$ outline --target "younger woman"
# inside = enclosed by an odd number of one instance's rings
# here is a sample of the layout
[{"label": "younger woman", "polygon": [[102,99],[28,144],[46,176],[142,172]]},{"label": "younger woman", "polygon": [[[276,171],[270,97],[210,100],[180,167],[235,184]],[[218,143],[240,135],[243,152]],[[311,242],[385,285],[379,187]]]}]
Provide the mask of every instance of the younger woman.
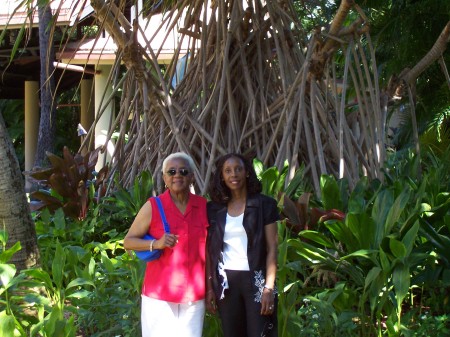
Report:
[{"label": "younger woman", "polygon": [[209,192],[212,200],[207,206],[209,224],[207,242],[206,287],[206,307],[209,312],[214,313],[217,306],[222,324],[224,337],[246,337],[277,336],[277,319],[275,282],[277,266],[277,221],[279,217],[276,201],[272,198],[261,194],[262,188],[251,163],[241,155],[232,153],[219,158]]}]

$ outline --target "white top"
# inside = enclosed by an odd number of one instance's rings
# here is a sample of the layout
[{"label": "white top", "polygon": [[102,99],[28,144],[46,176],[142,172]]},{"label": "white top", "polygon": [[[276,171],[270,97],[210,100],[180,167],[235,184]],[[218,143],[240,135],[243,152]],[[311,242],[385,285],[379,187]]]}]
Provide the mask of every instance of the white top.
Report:
[{"label": "white top", "polygon": [[250,270],[248,262],[247,251],[248,240],[246,232],[243,226],[243,219],[244,213],[236,217],[231,216],[227,213],[224,237],[224,248],[223,255],[224,269],[233,270],[249,271]]}]

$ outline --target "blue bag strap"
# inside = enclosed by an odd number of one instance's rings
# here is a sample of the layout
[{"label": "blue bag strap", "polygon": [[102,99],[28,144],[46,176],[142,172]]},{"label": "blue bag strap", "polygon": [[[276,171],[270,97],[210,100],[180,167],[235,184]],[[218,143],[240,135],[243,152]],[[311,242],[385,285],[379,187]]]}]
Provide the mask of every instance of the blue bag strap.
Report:
[{"label": "blue bag strap", "polygon": [[161,201],[159,197],[154,197],[156,201],[159,211],[161,217],[163,222],[165,232],[167,233],[171,233],[170,232],[169,224],[167,222],[164,211]]}]

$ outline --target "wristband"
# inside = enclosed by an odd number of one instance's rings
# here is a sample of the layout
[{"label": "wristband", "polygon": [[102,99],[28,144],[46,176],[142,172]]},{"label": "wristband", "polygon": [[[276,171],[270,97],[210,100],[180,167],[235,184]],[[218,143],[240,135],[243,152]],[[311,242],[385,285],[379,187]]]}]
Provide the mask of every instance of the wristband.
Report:
[{"label": "wristband", "polygon": [[274,289],[269,287],[266,285],[264,285],[264,288],[270,290],[268,291],[273,292]]},{"label": "wristband", "polygon": [[153,244],[155,240],[156,239],[154,239],[150,241],[150,246],[149,249],[151,253],[153,250]]}]

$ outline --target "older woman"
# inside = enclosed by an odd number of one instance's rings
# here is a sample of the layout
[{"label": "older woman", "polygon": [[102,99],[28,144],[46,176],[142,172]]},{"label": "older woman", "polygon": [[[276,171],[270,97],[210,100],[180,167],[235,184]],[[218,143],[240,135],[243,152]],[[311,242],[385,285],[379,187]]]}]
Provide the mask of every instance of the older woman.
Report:
[{"label": "older woman", "polygon": [[218,159],[215,173],[209,190],[212,201],[207,206],[209,225],[207,243],[207,264],[206,268],[207,284],[206,305],[209,312],[214,313],[217,306],[222,324],[224,337],[246,337],[277,336],[276,288],[275,284],[277,265],[277,221],[279,217],[276,200],[260,193],[262,188],[251,163],[241,155],[230,153]]},{"label": "older woman", "polygon": [[[194,180],[194,164],[192,158],[181,152],[169,155],[164,161],[162,167],[163,177],[167,190],[159,196],[170,228],[170,234],[165,232],[155,199],[151,197],[140,210],[130,228],[124,240],[124,249],[140,251],[158,249],[164,250],[160,258],[147,263],[143,284],[141,314],[142,336],[146,337],[157,336],[173,336],[200,337],[202,333],[205,305],[204,301],[205,293],[205,244],[208,224],[206,214],[206,199],[190,193],[190,186]],[[157,239],[151,241],[142,239],[145,234],[149,234]]]}]

